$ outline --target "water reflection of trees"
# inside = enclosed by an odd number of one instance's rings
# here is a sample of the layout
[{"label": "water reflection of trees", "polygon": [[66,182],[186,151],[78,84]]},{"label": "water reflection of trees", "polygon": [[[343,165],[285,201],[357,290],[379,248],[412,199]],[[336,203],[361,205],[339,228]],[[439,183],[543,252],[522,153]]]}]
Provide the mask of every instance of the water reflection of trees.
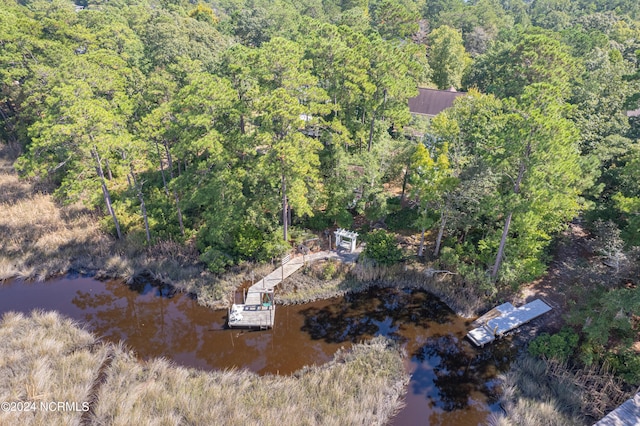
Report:
[{"label": "water reflection of trees", "polygon": [[402,324],[410,324],[427,329],[432,323],[445,324],[451,321],[453,314],[445,305],[434,297],[422,291],[412,290],[404,291],[386,288],[388,289],[374,289],[367,292],[347,295],[337,303],[321,308],[307,308],[300,312],[306,317],[302,330],[310,334],[313,339],[324,340],[330,343],[339,343],[347,341],[356,342],[377,335],[382,335],[404,341],[405,339],[398,330]]},{"label": "water reflection of trees", "polygon": [[307,332],[314,340],[323,340],[329,343],[357,342],[365,338],[372,337],[380,332],[379,324],[385,321],[393,310],[385,309],[383,300],[376,297],[356,297],[362,295],[349,295],[336,303],[322,308],[308,308],[301,311],[305,318],[302,331]]},{"label": "water reflection of trees", "polygon": [[471,348],[467,342],[460,341],[456,336],[449,334],[429,338],[426,343],[413,354],[413,358],[420,363],[412,376],[412,389],[414,393],[424,395],[430,399],[436,407],[446,411],[452,411],[466,408],[473,393],[479,391],[491,397],[497,397],[495,388],[492,381],[487,379],[496,374],[496,369],[501,370],[506,368],[513,355],[510,346],[505,344],[497,344],[491,347],[478,350]]},{"label": "water reflection of trees", "polygon": [[312,307],[302,310],[305,320],[303,328],[313,338],[331,343],[356,342],[377,334],[382,334],[410,343],[406,345],[415,363],[410,386],[413,394],[424,396],[424,403],[432,406],[431,414],[436,418],[447,413],[447,418],[469,410],[478,397],[483,405],[487,396],[491,399],[498,397],[492,379],[498,371],[506,368],[513,357],[508,342],[497,342],[490,347],[479,350],[474,348],[459,336],[447,331],[454,328],[455,315],[436,298],[422,291],[401,291],[390,289],[376,289],[367,293],[351,295],[332,304],[321,308]]},{"label": "water reflection of trees", "polygon": [[83,311],[83,319],[92,324],[93,332],[112,341],[122,340],[144,358],[163,356],[185,365],[203,368],[247,368],[252,371],[263,372],[290,371],[289,363],[294,362],[298,368],[317,361],[316,353],[324,361],[330,359],[334,352],[325,354],[326,343],[305,351],[296,344],[300,341],[300,322],[290,334],[282,335],[287,330],[252,331],[225,328],[225,312],[215,311],[199,305],[186,295],[174,292],[170,287],[158,286],[142,281],[130,287],[119,282],[105,282],[99,291],[77,291],[72,300],[73,304]]},{"label": "water reflection of trees", "polygon": [[104,292],[97,293],[78,290],[71,302],[84,312],[86,320],[92,324],[93,332],[112,341],[123,340],[143,357],[159,356],[196,351],[199,339],[199,328],[205,325],[195,316],[185,314],[189,310],[183,304],[194,303],[185,297],[172,297],[176,294],[169,287],[155,287],[148,283],[141,283],[131,288],[117,281],[104,282]]}]

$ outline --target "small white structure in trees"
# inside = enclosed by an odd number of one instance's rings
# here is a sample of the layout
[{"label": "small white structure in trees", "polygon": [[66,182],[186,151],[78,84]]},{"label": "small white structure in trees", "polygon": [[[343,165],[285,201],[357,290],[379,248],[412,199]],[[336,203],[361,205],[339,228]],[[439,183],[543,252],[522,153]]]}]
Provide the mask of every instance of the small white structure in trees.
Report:
[{"label": "small white structure in trees", "polygon": [[336,249],[341,247],[347,250],[351,253],[355,251],[357,243],[357,239],[358,233],[350,231],[340,228],[339,228],[334,232],[336,239]]}]

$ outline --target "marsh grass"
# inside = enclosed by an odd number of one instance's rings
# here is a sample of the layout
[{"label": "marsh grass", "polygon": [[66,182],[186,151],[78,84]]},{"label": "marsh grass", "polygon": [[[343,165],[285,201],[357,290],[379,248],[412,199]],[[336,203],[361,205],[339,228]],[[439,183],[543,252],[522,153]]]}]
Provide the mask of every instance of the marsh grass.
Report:
[{"label": "marsh grass", "polygon": [[0,281],[15,277],[31,280],[42,280],[65,273],[72,269],[98,269],[102,258],[107,257],[111,249],[112,240],[100,231],[96,224],[98,219],[93,214],[77,204],[61,206],[54,202],[50,195],[37,192],[30,183],[18,179],[11,162],[4,153],[0,153],[0,231]]},{"label": "marsh grass", "polygon": [[590,368],[572,369],[565,364],[552,360],[545,360],[522,355],[517,361],[512,364],[509,372],[500,376],[503,389],[501,400],[504,413],[499,415],[492,415],[489,420],[490,426],[540,425],[559,426],[590,425],[634,395],[634,390],[625,390],[621,380],[615,378],[606,368],[594,367]]},{"label": "marsh grass", "polygon": [[35,194],[17,201],[0,203],[0,227],[3,237],[0,241],[0,280],[4,280],[16,275],[22,278],[42,280],[66,272],[79,262],[92,264],[98,258],[105,254],[104,247],[109,245],[109,239],[91,224],[94,219],[90,214],[77,210],[78,206],[68,206],[62,209],[55,205],[50,196],[41,194]]},{"label": "marsh grass", "polygon": [[566,380],[560,380],[548,374],[546,363],[542,360],[526,356],[522,356],[512,364],[510,371],[500,376],[502,382],[503,392],[501,399],[501,404],[505,413],[498,415],[494,414],[489,417],[489,425],[495,426],[537,425],[544,426],[580,426],[588,424],[580,414],[581,404],[578,389]]},{"label": "marsh grass", "polygon": [[100,424],[124,425],[133,424],[191,424],[224,425],[248,424],[277,425],[289,424],[328,425],[384,424],[401,405],[401,398],[408,380],[399,353],[382,338],[371,342],[355,346],[351,351],[338,353],[333,361],[323,366],[306,368],[290,376],[260,376],[244,370],[234,370],[215,372],[203,372],[174,366],[162,359],[138,363],[130,353],[121,353],[115,359],[110,369],[107,381],[101,388],[93,422]]},{"label": "marsh grass", "polygon": [[81,410],[46,412],[40,409],[40,403],[56,402],[60,401],[81,403],[87,401],[94,378],[107,354],[108,347],[96,341],[94,337],[71,320],[63,318],[57,312],[47,312],[35,311],[29,316],[12,312],[6,313],[0,321],[0,393],[0,402],[30,402],[36,404],[37,410],[28,412],[9,411],[0,413],[0,425],[25,425],[80,424]]},{"label": "marsh grass", "polygon": [[401,406],[408,378],[403,366],[402,354],[389,340],[378,338],[336,354],[333,361],[321,366],[306,367],[290,376],[259,375],[243,370],[232,370],[207,372],[176,366],[162,358],[141,362],[122,345],[101,344],[90,334],[56,313],[35,312],[30,316],[13,313],[5,314],[0,325],[2,341],[0,363],[0,396],[1,400],[92,401],[91,411],[81,420],[82,413],[0,413],[0,424],[40,425],[67,424],[151,425],[156,424],[232,425],[241,424],[281,425],[289,424],[324,425],[384,425]]},{"label": "marsh grass", "polygon": [[236,287],[253,276],[257,279],[271,271],[270,264],[255,268],[250,264],[234,268],[223,275],[217,276],[207,272],[199,261],[193,242],[182,244],[172,241],[161,241],[147,248],[131,237],[119,242],[100,229],[100,216],[79,204],[63,205],[54,201],[51,195],[39,192],[31,183],[19,179],[12,165],[11,156],[7,154],[6,147],[0,147],[0,245],[0,282],[13,278],[41,281],[70,272],[93,275],[99,278],[119,278],[131,283],[144,275],[164,284],[169,284],[182,291],[195,294],[201,304],[216,308],[227,307]]},{"label": "marsh grass", "polygon": [[320,260],[306,265],[299,271],[287,278],[280,284],[276,293],[276,302],[284,305],[308,303],[317,300],[341,296],[349,292],[356,292],[364,289],[358,281],[351,275],[354,265],[343,263],[334,259]]}]

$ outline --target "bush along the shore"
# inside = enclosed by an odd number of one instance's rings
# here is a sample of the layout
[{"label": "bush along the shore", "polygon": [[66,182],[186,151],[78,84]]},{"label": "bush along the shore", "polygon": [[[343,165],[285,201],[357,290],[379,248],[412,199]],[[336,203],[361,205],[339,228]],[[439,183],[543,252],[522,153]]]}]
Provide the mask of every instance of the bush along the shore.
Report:
[{"label": "bush along the shore", "polygon": [[381,265],[392,265],[398,262],[402,259],[402,254],[394,235],[382,229],[376,230],[366,235],[366,246],[362,253],[364,257],[371,259]]},{"label": "bush along the shore", "polygon": [[529,353],[533,356],[537,356],[550,358],[554,358],[561,361],[566,361],[574,352],[577,347],[579,336],[570,327],[565,327],[558,333],[551,335],[548,333],[542,333],[529,344],[528,349]]}]

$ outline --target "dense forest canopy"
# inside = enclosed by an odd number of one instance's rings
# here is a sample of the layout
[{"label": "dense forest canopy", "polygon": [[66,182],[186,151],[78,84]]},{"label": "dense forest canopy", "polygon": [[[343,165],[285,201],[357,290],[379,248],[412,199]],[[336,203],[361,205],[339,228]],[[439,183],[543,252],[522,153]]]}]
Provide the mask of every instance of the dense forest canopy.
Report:
[{"label": "dense forest canopy", "polygon": [[[638,124],[625,113],[639,107],[640,6],[634,1],[412,1],[224,1],[204,3],[135,1],[91,2],[3,0],[0,14],[2,139],[24,151],[16,166],[23,175],[46,181],[62,202],[79,200],[104,212],[104,225],[114,236],[150,243],[164,239],[196,242],[203,261],[214,271],[245,259],[266,260],[282,254],[307,229],[324,229],[330,225],[350,226],[355,215],[362,215],[371,226],[398,211],[389,189],[402,185],[402,204],[416,207],[408,227],[440,229],[437,253],[448,266],[490,272],[486,285],[525,281],[545,271],[546,250],[555,232],[581,212],[587,218],[615,221],[628,245],[639,244]],[[430,122],[410,116],[406,99],[416,95],[418,86],[470,90],[471,94]],[[434,159],[445,152],[447,180]],[[422,165],[415,164],[415,149],[424,147]],[[430,181],[421,184],[411,173]]]}]

